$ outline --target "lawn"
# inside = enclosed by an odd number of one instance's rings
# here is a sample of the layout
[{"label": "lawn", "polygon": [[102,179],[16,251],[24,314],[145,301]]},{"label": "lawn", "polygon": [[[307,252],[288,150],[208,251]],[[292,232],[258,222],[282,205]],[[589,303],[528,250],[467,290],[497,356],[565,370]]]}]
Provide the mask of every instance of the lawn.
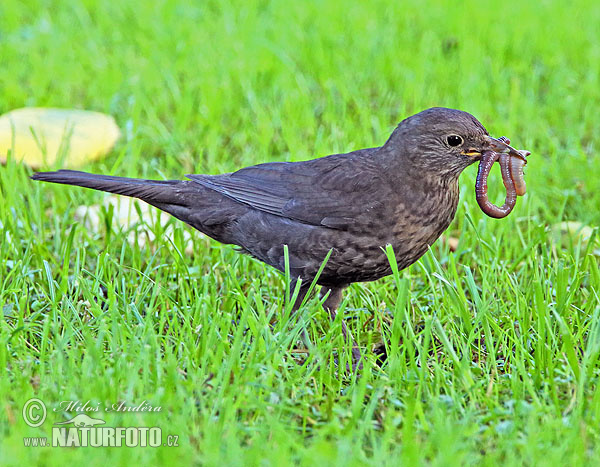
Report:
[{"label": "lawn", "polygon": [[[295,319],[285,312],[284,279],[279,273],[172,220],[169,236],[159,222],[115,229],[110,210],[103,211],[100,226],[92,230],[74,220],[77,206],[100,203],[105,195],[90,190],[31,182],[31,169],[10,160],[0,168],[0,448],[0,464],[164,464],[249,465],[478,464],[581,465],[600,460],[600,245],[595,235],[600,221],[600,170],[598,124],[600,101],[600,4],[594,1],[397,2],[241,1],[236,2],[3,0],[0,4],[0,113],[26,106],[81,108],[113,114],[124,134],[107,158],[82,167],[87,171],[157,179],[181,178],[188,173],[218,173],[261,162],[300,160],[382,144],[400,119],[434,105],[471,111],[494,136],[507,135],[516,147],[532,151],[526,170],[528,193],[505,220],[490,219],[479,210],[474,195],[475,165],[462,174],[460,205],[453,225],[418,263],[392,277],[349,287],[340,310],[368,357],[360,379],[337,367],[334,356],[346,361],[350,350],[341,337],[341,321],[331,322],[314,297]],[[101,408],[87,415],[104,420],[108,427],[159,427],[164,437],[177,435],[178,447],[26,448],[23,437],[49,437],[54,423],[75,417],[77,410],[65,410],[65,400]],[[35,397],[47,406],[47,419],[40,427],[27,426],[22,415],[23,405]],[[129,230],[153,232],[161,241],[144,245],[128,243]],[[160,412],[104,411],[115,404],[138,406],[144,402]],[[380,368],[370,349],[387,341],[388,360]],[[309,355],[298,336],[306,329],[315,348]],[[496,168],[489,187],[501,199],[500,175]],[[192,235],[193,253],[186,253],[186,231]]]}]

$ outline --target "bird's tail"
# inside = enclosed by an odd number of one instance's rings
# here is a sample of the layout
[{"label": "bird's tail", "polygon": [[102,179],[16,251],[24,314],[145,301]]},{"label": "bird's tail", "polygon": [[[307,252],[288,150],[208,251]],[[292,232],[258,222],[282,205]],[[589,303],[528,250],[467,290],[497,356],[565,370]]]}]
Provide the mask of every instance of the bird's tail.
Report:
[{"label": "bird's tail", "polygon": [[42,172],[34,173],[31,178],[36,180],[83,187],[137,198],[154,205],[173,204],[177,204],[177,188],[188,183],[184,181],[174,180],[162,181],[130,178],[93,174],[79,171],[67,170],[60,170],[55,172]]}]

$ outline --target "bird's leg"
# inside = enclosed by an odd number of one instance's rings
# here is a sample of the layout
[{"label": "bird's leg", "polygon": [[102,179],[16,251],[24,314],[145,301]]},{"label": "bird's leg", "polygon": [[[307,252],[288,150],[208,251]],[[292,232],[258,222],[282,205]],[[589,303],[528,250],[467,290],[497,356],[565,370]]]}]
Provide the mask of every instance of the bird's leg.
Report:
[{"label": "bird's leg", "polygon": [[[332,321],[334,321],[337,315],[337,309],[342,299],[343,287],[322,287],[320,295],[322,299],[329,291],[329,294],[323,304],[324,309],[328,312]],[[361,355],[360,350],[347,327],[345,321],[342,319],[342,332],[346,342],[351,342],[352,346],[352,366],[353,370],[362,369]]]}]

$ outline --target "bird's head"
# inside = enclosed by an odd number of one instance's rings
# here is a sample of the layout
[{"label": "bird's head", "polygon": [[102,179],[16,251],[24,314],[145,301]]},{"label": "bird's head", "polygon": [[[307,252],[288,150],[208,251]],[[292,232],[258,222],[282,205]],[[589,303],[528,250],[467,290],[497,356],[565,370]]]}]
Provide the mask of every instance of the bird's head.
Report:
[{"label": "bird's head", "polygon": [[491,137],[483,125],[473,116],[467,112],[446,108],[437,107],[428,109],[405,119],[396,128],[384,146],[389,153],[401,158],[405,167],[407,163],[418,170],[424,170],[423,175],[438,174],[442,176],[458,176],[467,167],[473,163],[479,161],[484,151],[507,152],[523,157],[516,151],[503,141]]}]

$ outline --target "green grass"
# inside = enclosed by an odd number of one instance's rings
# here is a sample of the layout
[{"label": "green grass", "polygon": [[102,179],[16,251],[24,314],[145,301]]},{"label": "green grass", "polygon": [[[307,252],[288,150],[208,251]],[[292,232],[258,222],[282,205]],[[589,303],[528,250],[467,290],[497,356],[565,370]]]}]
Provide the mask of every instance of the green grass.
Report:
[{"label": "green grass", "polygon": [[[0,6],[0,114],[21,106],[77,107],[111,113],[125,132],[111,156],[84,168],[90,171],[153,178],[180,178],[186,173],[217,173],[260,162],[304,159],[383,143],[399,119],[435,104],[474,113],[494,136],[509,135],[515,146],[533,151],[526,172],[528,194],[505,220],[488,219],[478,208],[473,194],[474,166],[461,177],[462,197],[455,221],[446,234],[460,239],[455,253],[439,240],[421,261],[395,276],[347,289],[342,311],[363,349],[389,339],[389,361],[380,370],[370,354],[361,379],[338,371],[331,355],[349,358],[337,321],[331,325],[315,298],[302,311],[299,322],[282,315],[284,280],[277,272],[193,232],[194,254],[185,256],[184,225],[174,220],[175,233],[152,249],[129,245],[126,232],[110,228],[110,212],[99,231],[91,231],[73,221],[76,206],[100,202],[100,192],[30,182],[28,168],[11,162],[0,168],[0,299],[0,464],[116,463],[287,464],[477,464],[584,465],[600,458],[600,273],[597,242],[555,233],[557,223],[574,220],[592,228],[600,225],[600,171],[598,121],[600,102],[600,6],[595,1],[482,2],[254,2],[96,1],[1,1]],[[51,424],[75,415],[53,410],[64,400],[161,405],[161,413],[91,413],[111,426],[156,426],[179,437],[178,448],[24,448],[23,436],[49,436]],[[26,400],[40,397],[48,406],[48,419],[39,429],[26,426],[20,413]],[[307,359],[297,336],[306,327],[316,349]],[[160,225],[139,225],[135,229],[162,232]],[[501,185],[497,173],[489,186]]]}]

